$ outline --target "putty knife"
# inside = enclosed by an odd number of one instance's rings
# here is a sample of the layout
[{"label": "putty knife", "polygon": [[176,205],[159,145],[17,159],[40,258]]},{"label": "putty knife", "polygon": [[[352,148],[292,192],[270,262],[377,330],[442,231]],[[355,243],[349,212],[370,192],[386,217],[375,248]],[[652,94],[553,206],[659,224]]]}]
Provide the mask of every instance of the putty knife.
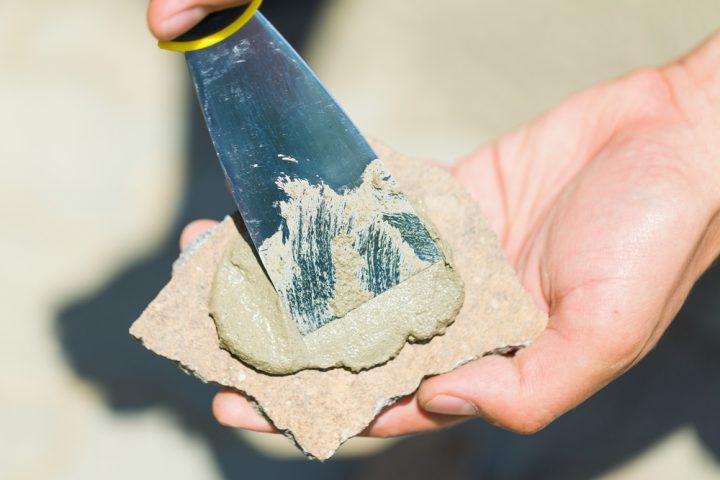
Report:
[{"label": "putty knife", "polygon": [[261,0],[255,0],[249,5],[211,14],[197,27],[173,41],[159,43],[162,48],[184,52],[212,140],[242,218],[269,277],[302,335],[308,334],[355,309],[368,300],[442,259],[442,255],[420,219],[365,139],[299,55],[257,10]]}]

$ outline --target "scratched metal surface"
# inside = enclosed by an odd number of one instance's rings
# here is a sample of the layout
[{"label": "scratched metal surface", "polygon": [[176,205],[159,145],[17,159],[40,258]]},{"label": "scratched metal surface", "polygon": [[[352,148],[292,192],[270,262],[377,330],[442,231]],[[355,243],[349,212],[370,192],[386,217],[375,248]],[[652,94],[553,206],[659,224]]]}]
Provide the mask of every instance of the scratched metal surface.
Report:
[{"label": "scratched metal surface", "polygon": [[[337,192],[347,192],[359,186],[364,170],[377,156],[352,122],[303,60],[268,21],[259,12],[248,24],[230,38],[211,47],[185,54],[213,142],[243,220],[257,249],[280,229],[284,238],[291,238],[287,223],[280,215],[280,204],[289,200],[279,185],[280,179],[303,179],[314,185],[324,184]],[[270,278],[302,333],[309,333],[335,319],[328,305],[334,294],[335,276],[331,253],[332,238],[353,229],[352,222],[326,214],[308,216],[317,222],[302,241],[310,250],[304,251],[298,244],[292,278],[279,278],[280,274],[267,268]],[[368,264],[360,276],[364,288],[374,296],[411,276],[400,272],[396,258],[378,258],[378,252],[385,254],[383,238],[372,238],[355,247]],[[403,242],[407,243],[422,260],[434,263],[441,259],[440,252],[409,204],[404,215],[379,216],[386,226],[399,231]],[[372,207],[382,214],[383,205],[379,203]]]}]

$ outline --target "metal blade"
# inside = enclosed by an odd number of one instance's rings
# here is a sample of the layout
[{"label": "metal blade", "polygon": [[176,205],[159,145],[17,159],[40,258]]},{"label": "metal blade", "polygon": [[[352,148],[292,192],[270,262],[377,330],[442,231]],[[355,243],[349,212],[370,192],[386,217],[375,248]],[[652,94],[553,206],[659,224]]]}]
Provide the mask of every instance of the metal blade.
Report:
[{"label": "metal blade", "polygon": [[269,277],[302,334],[307,334],[340,317],[371,298],[442,259],[437,247],[413,209],[364,138],[303,60],[263,16],[258,13],[241,30],[222,42],[204,49],[185,53],[209,130],[237,206]]}]

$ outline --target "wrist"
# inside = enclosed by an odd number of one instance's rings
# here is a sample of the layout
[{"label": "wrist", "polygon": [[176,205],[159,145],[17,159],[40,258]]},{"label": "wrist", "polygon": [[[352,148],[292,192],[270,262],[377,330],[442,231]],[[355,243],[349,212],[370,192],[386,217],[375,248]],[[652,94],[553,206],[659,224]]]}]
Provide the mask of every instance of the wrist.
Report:
[{"label": "wrist", "polygon": [[705,189],[707,204],[714,212],[720,211],[720,138],[717,134],[720,129],[720,33],[713,36],[698,47],[675,62],[660,69],[668,84],[676,109],[682,116],[691,134],[687,139],[693,144],[688,150],[698,152],[687,159],[700,174],[701,182]]},{"label": "wrist", "polygon": [[698,47],[680,59],[675,65],[682,70],[686,77],[684,86],[687,88],[693,88],[699,92],[715,111],[716,119],[720,116],[720,33],[717,33]]},{"label": "wrist", "polygon": [[[665,78],[672,93],[673,99],[678,110],[691,123],[694,128],[700,127],[717,132],[720,125],[720,32],[707,40],[703,44],[674,62],[659,70]],[[720,148],[720,142],[715,144]]]},{"label": "wrist", "polygon": [[692,134],[690,138],[694,147],[699,154],[692,156],[691,161],[694,167],[699,169],[702,188],[708,194],[705,204],[708,208],[708,226],[698,246],[698,264],[701,273],[720,256],[720,138],[717,134],[720,129],[720,33],[717,33],[697,48],[675,62],[661,69],[672,91],[676,106],[687,122]]}]

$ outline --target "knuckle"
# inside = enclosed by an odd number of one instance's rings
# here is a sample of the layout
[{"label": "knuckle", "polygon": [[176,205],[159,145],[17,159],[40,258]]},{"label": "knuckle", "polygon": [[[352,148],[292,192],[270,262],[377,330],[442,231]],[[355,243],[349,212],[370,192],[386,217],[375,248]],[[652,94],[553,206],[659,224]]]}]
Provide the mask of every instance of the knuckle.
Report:
[{"label": "knuckle", "polygon": [[[483,415],[489,422],[496,426],[521,435],[531,435],[540,431],[549,425],[558,416],[549,410],[541,409],[532,404],[528,404],[523,406],[518,406],[499,412],[495,415]],[[534,403],[532,402],[523,402],[525,403]]]},{"label": "knuckle", "polygon": [[516,420],[509,425],[509,429],[514,432],[523,435],[532,435],[542,430],[552,422],[553,418],[549,418],[545,415],[540,415],[532,413]]}]

